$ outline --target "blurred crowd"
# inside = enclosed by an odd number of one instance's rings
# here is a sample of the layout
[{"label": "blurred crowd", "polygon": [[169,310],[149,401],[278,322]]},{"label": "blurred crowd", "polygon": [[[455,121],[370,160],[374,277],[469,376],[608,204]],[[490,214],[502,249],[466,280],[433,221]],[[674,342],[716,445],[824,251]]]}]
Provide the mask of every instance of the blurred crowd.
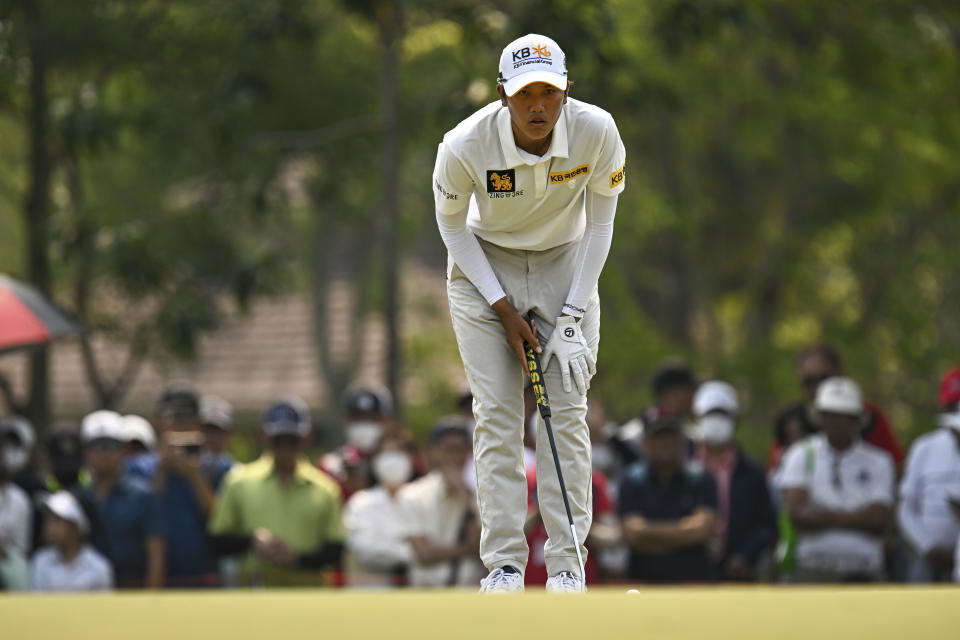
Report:
[{"label": "blurred crowd", "polygon": [[[33,425],[17,415],[0,419],[0,589],[37,591],[294,586],[365,588],[476,587],[486,572],[479,559],[480,530],[472,459],[472,398],[467,391],[420,443],[395,419],[390,392],[375,386],[352,386],[342,399],[343,445],[312,458],[313,425],[308,407],[296,397],[280,398],[263,411],[259,431],[262,453],[252,462],[238,463],[230,454],[235,419],[230,403],[180,383],[161,391],[153,416],[123,415],[102,409],[86,416],[80,425],[52,429],[40,443]],[[845,376],[839,353],[827,346],[813,346],[798,354],[796,368],[803,399],[783,409],[771,424],[774,444],[764,464],[751,459],[736,442],[742,405],[736,388],[721,380],[700,381],[693,371],[679,362],[663,365],[652,378],[653,405],[621,425],[607,420],[602,403],[591,402],[589,416],[593,470],[593,525],[588,538],[587,583],[844,582],[960,582],[960,368],[946,373],[939,385],[939,423],[904,452],[882,407],[864,399],[857,381]],[[524,444],[529,487],[527,584],[543,585],[547,577],[543,551],[546,535],[536,503],[536,434],[540,419],[528,389]]]}]

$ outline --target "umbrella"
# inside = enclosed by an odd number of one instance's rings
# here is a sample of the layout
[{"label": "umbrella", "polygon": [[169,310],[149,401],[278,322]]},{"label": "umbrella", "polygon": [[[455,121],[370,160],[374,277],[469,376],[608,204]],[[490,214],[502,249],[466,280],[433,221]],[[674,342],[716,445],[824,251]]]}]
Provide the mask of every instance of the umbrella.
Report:
[{"label": "umbrella", "polygon": [[84,329],[83,325],[73,316],[30,285],[0,273],[0,353],[47,343],[57,338],[82,333]]}]

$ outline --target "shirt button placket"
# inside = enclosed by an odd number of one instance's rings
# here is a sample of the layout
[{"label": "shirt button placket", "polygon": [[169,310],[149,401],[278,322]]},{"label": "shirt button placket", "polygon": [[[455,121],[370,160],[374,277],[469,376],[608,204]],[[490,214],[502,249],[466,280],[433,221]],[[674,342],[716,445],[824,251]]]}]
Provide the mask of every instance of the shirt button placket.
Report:
[{"label": "shirt button placket", "polygon": [[544,195],[546,190],[549,167],[549,162],[541,162],[534,166],[535,186],[535,194],[537,198],[542,198]]}]

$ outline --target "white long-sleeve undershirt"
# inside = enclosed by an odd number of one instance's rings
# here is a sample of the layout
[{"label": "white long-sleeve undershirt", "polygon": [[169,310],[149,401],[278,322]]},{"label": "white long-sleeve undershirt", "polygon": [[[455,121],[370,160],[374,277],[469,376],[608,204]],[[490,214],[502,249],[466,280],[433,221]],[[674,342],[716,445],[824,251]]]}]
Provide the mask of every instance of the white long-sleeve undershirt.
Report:
[{"label": "white long-sleeve undershirt", "polygon": [[[578,249],[573,280],[565,302],[575,309],[585,309],[588,301],[596,288],[612,242],[613,224],[618,196],[600,196],[587,190],[585,203],[586,227]],[[461,210],[448,213],[437,212],[436,216],[441,237],[454,261],[464,274],[491,305],[506,295],[476,237],[467,225],[468,206],[464,206]]]}]

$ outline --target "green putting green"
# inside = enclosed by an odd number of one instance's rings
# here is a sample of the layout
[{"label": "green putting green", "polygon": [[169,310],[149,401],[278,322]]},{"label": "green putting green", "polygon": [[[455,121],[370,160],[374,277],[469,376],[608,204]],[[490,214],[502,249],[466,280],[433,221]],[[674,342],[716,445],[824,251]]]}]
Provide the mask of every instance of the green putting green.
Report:
[{"label": "green putting green", "polygon": [[601,640],[608,638],[677,639],[701,640],[710,638],[827,640],[855,638],[911,640],[957,637],[960,626],[960,589],[953,587],[917,587],[835,588],[758,586],[702,588],[643,588],[636,594],[628,594],[625,589],[598,588],[585,595],[549,595],[537,590],[521,595],[482,596],[464,591],[232,591],[125,593],[110,595],[5,595],[0,598],[0,636],[5,640],[98,638],[109,639],[255,638],[262,640],[277,638],[383,638],[387,640],[445,638],[571,638]]}]

